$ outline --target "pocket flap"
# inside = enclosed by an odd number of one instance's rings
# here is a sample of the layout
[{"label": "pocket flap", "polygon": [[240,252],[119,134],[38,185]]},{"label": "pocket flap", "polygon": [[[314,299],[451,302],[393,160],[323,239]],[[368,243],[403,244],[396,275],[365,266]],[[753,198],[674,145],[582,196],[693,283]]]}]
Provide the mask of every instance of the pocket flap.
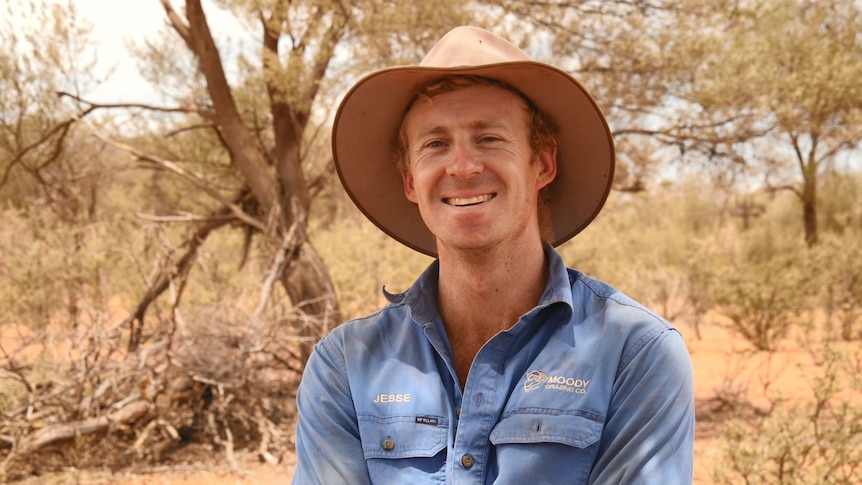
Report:
[{"label": "pocket flap", "polygon": [[358,418],[363,450],[366,459],[376,458],[395,459],[414,457],[432,457],[445,448],[446,444],[448,424],[446,419],[438,416],[389,416],[385,417],[366,415],[360,415]]},{"label": "pocket flap", "polygon": [[494,427],[490,436],[490,441],[496,445],[519,443],[558,443],[580,448],[585,448],[597,442],[601,436],[602,420],[597,418],[578,415],[528,414],[517,413],[504,418]]}]

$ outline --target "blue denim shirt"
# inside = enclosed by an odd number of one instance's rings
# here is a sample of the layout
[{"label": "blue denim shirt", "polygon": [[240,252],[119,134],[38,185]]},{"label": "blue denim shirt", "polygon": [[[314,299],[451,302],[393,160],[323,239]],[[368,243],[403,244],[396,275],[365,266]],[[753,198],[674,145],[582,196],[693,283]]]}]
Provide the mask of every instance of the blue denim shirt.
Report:
[{"label": "blue denim shirt", "polygon": [[438,266],[436,262],[403,294],[387,296],[392,303],[375,314],[340,325],[316,345],[302,378],[297,397],[299,416],[296,439],[297,463],[293,483],[302,485],[417,484],[650,484],[673,485],[691,483],[694,433],[693,379],[689,356],[682,337],[669,323],[607,285],[567,268],[556,251],[547,247],[551,278],[540,303],[509,329],[488,340],[474,359],[463,394],[458,385],[451,350],[436,304]]}]

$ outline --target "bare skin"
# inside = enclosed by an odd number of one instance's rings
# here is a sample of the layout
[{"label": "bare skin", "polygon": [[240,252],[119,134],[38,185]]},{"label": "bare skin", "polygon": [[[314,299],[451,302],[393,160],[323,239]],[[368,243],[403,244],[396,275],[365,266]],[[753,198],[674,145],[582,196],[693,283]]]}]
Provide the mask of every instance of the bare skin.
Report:
[{"label": "bare skin", "polygon": [[556,153],[553,148],[534,155],[530,149],[526,107],[523,101],[512,93],[495,86],[474,86],[435,96],[430,102],[416,103],[405,121],[410,156],[409,173],[403,173],[406,197],[418,205],[425,223],[436,236],[440,266],[438,305],[454,354],[455,367],[461,387],[465,386],[474,357],[490,338],[515,324],[521,316],[537,304],[547,284],[548,273],[537,215],[538,192],[556,176]]}]

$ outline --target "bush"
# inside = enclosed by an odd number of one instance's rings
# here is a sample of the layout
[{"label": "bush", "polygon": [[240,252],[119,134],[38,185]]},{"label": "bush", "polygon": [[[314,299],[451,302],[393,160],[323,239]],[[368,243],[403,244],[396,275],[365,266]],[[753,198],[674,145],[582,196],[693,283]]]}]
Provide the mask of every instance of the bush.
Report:
[{"label": "bush", "polygon": [[730,484],[825,485],[836,484],[849,485],[862,483],[862,409],[857,405],[862,393],[860,376],[862,357],[857,349],[855,354],[844,348],[826,343],[811,352],[815,357],[815,366],[806,370],[805,374],[810,377],[811,400],[795,396],[792,400],[773,395],[772,413],[751,420],[735,419],[727,423],[720,464],[711,471],[716,484]]},{"label": "bush", "polygon": [[717,311],[728,319],[728,327],[752,344],[756,350],[773,351],[794,325],[803,322],[804,313],[811,308],[813,291],[809,285],[810,255],[801,238],[778,231],[765,224],[747,231],[738,233],[733,232],[725,238],[723,248],[718,255],[713,293]]},{"label": "bush", "polygon": [[862,230],[849,227],[841,237],[835,234],[826,234],[822,236],[820,244],[815,248],[816,271],[812,271],[812,277],[817,278],[817,287],[821,288],[821,306],[825,312],[825,332],[831,337],[848,341],[862,339],[862,285],[862,246],[856,242],[862,240]]}]

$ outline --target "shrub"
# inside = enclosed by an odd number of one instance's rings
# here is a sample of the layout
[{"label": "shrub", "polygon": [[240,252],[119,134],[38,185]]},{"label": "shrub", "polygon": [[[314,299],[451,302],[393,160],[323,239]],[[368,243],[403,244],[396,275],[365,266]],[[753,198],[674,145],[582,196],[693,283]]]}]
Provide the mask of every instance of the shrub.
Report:
[{"label": "shrub", "polygon": [[727,423],[722,447],[720,464],[711,471],[715,484],[732,484],[825,485],[836,484],[849,485],[862,483],[862,409],[858,405],[862,388],[860,377],[860,356],[858,347],[855,354],[847,349],[826,343],[811,351],[815,358],[815,366],[806,370],[805,375],[810,376],[811,399],[806,399],[798,395],[791,399],[773,396],[775,403],[770,414],[749,420],[735,419]]}]

